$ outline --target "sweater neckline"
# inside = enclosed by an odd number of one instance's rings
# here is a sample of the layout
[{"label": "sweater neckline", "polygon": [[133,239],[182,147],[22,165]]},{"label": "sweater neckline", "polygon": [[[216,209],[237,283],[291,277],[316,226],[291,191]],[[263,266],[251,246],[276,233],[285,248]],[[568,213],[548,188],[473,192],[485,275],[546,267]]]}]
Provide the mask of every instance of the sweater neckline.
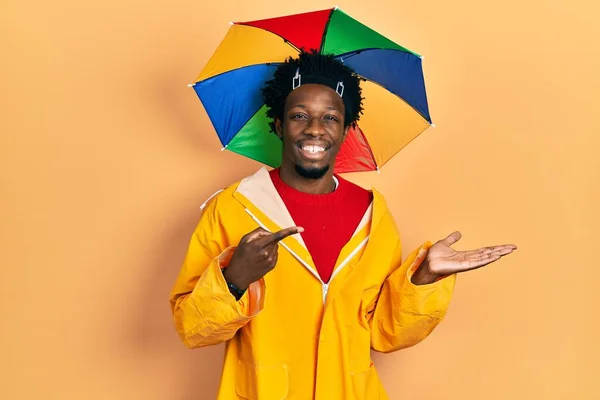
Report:
[{"label": "sweater neckline", "polygon": [[280,171],[278,167],[269,172],[274,185],[280,196],[286,200],[307,205],[318,206],[331,206],[337,204],[345,198],[350,188],[346,181],[340,177],[334,175],[334,179],[336,180],[336,189],[330,193],[320,194],[314,194],[302,192],[290,186],[283,181],[280,176]]}]

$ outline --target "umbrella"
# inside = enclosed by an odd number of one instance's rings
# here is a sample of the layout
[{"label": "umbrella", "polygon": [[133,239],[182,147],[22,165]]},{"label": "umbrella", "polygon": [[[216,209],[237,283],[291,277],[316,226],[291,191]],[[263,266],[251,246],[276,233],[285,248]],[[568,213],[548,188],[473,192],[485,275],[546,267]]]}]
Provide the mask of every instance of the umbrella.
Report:
[{"label": "umbrella", "polygon": [[329,9],[245,22],[233,22],[221,43],[192,85],[205,109],[224,149],[238,153],[272,167],[281,165],[282,144],[279,138],[270,131],[266,108],[261,99],[260,88],[272,77],[277,66],[290,56],[297,56],[301,49],[318,51],[334,55],[355,71],[362,80],[363,104],[364,110],[359,123],[350,129],[336,160],[335,172],[340,173],[378,170],[400,150],[432,124],[429,113],[422,68],[422,57],[371,29],[335,7]]}]

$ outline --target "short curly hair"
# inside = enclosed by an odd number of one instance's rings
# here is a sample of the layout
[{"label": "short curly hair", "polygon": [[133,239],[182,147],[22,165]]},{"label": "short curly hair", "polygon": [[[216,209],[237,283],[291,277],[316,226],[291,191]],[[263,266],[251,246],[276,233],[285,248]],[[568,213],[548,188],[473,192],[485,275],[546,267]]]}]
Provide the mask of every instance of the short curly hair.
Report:
[{"label": "short curly hair", "polygon": [[333,55],[321,53],[313,49],[309,52],[302,50],[297,58],[290,57],[277,67],[273,78],[265,83],[264,87],[261,89],[262,99],[267,108],[267,115],[271,120],[269,124],[272,132],[276,133],[274,118],[283,119],[286,97],[292,92],[292,82],[299,68],[301,75],[311,75],[332,80],[336,82],[342,81],[344,85],[343,97],[345,106],[344,128],[354,124],[359,120],[363,110],[362,102],[363,98],[360,83],[361,78],[351,69]]}]

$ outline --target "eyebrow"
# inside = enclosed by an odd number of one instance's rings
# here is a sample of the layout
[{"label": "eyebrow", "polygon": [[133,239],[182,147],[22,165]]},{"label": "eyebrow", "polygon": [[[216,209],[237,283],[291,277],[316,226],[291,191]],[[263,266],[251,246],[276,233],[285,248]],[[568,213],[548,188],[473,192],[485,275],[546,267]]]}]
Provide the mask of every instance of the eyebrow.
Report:
[{"label": "eyebrow", "polygon": [[[307,109],[307,106],[303,104],[297,104],[292,106],[289,108],[299,107],[297,108]],[[333,106],[328,106],[327,109],[341,112],[342,111],[338,108]]]}]

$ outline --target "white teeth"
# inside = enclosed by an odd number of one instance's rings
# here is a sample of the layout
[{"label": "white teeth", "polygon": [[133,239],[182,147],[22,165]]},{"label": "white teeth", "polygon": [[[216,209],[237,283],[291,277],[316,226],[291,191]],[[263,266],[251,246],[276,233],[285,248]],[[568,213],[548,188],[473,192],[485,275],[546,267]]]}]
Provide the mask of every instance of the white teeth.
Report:
[{"label": "white teeth", "polygon": [[310,153],[316,153],[320,152],[325,151],[325,149],[324,147],[316,146],[305,146],[301,149]]}]

